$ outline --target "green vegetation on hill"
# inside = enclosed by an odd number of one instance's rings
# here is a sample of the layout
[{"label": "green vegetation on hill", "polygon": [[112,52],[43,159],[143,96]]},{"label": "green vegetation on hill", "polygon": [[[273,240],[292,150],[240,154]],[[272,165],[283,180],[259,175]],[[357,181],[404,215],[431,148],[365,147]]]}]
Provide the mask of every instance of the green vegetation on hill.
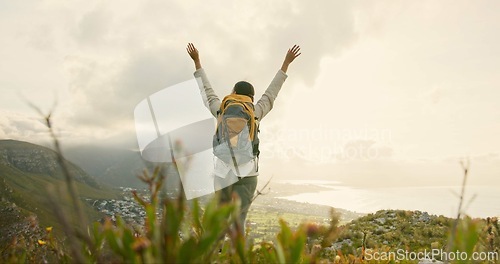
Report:
[{"label": "green vegetation on hill", "polygon": [[415,252],[426,249],[430,249],[432,245],[439,247],[446,245],[448,233],[453,220],[443,216],[430,215],[426,212],[414,211],[392,210],[381,210],[381,211],[361,217],[345,225],[345,229],[340,236],[335,247],[341,248],[345,251],[360,248],[363,244],[368,248],[372,248],[384,246],[392,248],[399,248],[411,250]]},{"label": "green vegetation on hill", "polygon": [[[50,194],[60,197],[60,204],[65,211],[72,212],[71,205],[66,197],[65,180],[57,161],[55,152],[49,149],[29,143],[10,140],[0,140],[0,214],[0,245],[9,242],[15,235],[25,233],[30,221],[36,221],[41,226],[59,226],[59,222],[47,201]],[[119,193],[113,190],[99,186],[95,180],[75,165],[67,162],[70,171],[76,180],[75,186],[81,199],[89,198],[93,199],[102,198],[116,198]],[[99,219],[101,215],[83,202],[85,215],[92,221]],[[52,192],[61,192],[61,196]]]}]

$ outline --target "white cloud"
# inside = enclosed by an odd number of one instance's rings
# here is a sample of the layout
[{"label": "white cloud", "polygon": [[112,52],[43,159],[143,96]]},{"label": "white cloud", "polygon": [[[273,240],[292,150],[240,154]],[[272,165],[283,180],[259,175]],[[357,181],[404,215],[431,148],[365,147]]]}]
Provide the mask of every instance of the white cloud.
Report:
[{"label": "white cloud", "polygon": [[[266,1],[228,5],[224,2],[216,3],[209,6],[203,3],[169,2],[152,1],[139,4],[124,4],[116,2],[79,2],[73,5],[61,2],[46,3],[32,9],[31,14],[42,25],[32,28],[23,22],[29,45],[34,49],[49,50],[63,62],[69,88],[61,93],[67,95],[60,104],[66,128],[81,131],[111,131],[130,126],[134,105],[147,95],[173,84],[192,78],[193,65],[185,51],[185,44],[189,41],[194,41],[200,50],[203,62],[217,91],[221,96],[229,91],[234,83],[241,79],[250,80],[262,93],[280,64],[288,47],[295,43],[301,44],[305,53],[293,66],[294,81],[301,80],[312,85],[318,74],[320,58],[337,53],[355,40],[353,9],[353,4],[325,1],[306,4],[300,1],[285,1],[270,3]],[[45,18],[37,17],[33,10],[42,10]]]},{"label": "white cloud", "polygon": [[35,116],[28,116],[21,114],[4,111],[0,111],[0,139],[13,139],[37,143],[41,144],[45,144],[49,141],[50,137],[47,126],[43,122],[43,118],[39,118]]},{"label": "white cloud", "polygon": [[104,8],[100,6],[96,6],[94,9],[86,13],[81,17],[79,21],[76,29],[74,33],[76,40],[80,46],[85,46],[89,45],[91,46],[98,45],[104,42],[109,34],[109,32],[112,20],[112,14]]}]

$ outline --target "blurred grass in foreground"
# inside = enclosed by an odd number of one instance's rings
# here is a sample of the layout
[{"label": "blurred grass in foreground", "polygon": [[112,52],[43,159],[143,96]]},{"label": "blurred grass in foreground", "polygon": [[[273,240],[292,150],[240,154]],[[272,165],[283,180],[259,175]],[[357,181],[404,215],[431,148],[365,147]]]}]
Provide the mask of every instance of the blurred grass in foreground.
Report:
[{"label": "blurred grass in foreground", "polygon": [[[150,195],[147,200],[134,193],[135,200],[145,209],[145,225],[141,227],[127,225],[119,216],[115,223],[108,219],[102,223],[85,224],[80,202],[70,174],[64,167],[64,163],[57,139],[52,132],[49,114],[46,121],[54,140],[66,178],[66,186],[70,196],[68,202],[73,204],[72,212],[67,212],[59,204],[60,197],[49,195],[48,199],[64,235],[56,238],[52,227],[40,228],[36,221],[32,221],[32,231],[39,233],[34,236],[20,233],[1,254],[1,261],[7,263],[193,263],[395,263],[395,260],[368,260],[365,253],[369,249],[376,252],[388,252],[395,249],[382,245],[371,245],[369,232],[360,231],[361,244],[354,248],[332,250],[332,243],[350,230],[343,226],[339,227],[339,215],[332,211],[329,224],[322,224],[308,222],[302,223],[293,229],[285,220],[279,220],[279,228],[272,241],[263,241],[257,244],[247,239],[238,223],[239,202],[219,206],[216,197],[202,206],[197,199],[188,204],[183,197],[182,191],[177,198],[164,197],[160,190],[167,176],[161,174],[161,170],[157,169],[150,175],[146,172],[139,178],[148,186]],[[498,220],[494,218],[483,221],[469,218],[462,213],[463,193],[462,191],[458,216],[449,229],[448,244],[442,246],[445,251],[478,252],[499,252]],[[463,188],[465,188],[468,167],[464,167],[465,174]],[[403,260],[397,263],[416,263]],[[484,261],[484,263],[496,263],[496,261]]]}]

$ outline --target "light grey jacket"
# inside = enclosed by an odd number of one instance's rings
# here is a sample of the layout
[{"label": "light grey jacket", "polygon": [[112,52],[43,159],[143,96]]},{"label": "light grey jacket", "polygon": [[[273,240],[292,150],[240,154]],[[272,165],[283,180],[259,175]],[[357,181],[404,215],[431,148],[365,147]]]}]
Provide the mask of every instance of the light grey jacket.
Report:
[{"label": "light grey jacket", "polygon": [[[274,102],[283,84],[288,76],[285,72],[279,70],[265,92],[255,105],[255,109],[254,113],[260,122],[271,110],[273,108]],[[214,91],[203,68],[194,71],[194,75],[198,81],[199,88],[205,105],[210,111],[214,117],[217,117],[217,112],[220,107],[221,101]],[[248,169],[242,168],[240,167],[240,177],[251,176],[258,176],[258,161],[253,160],[246,165]],[[234,168],[217,159],[215,165],[215,174],[220,177],[224,178],[231,168],[236,175]]]}]

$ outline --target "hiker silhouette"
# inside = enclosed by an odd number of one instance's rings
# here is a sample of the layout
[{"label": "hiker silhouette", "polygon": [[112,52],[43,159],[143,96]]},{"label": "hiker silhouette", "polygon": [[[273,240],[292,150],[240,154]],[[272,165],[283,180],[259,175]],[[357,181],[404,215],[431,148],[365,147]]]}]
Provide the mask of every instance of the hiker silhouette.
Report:
[{"label": "hiker silhouette", "polygon": [[237,82],[230,93],[221,101],[215,93],[201,64],[200,54],[193,43],[188,43],[186,50],[195,64],[194,76],[202,80],[198,83],[205,105],[213,116],[217,119],[217,126],[213,141],[213,148],[215,157],[214,182],[221,203],[229,203],[236,195],[241,201],[240,224],[244,231],[247,214],[253,199],[257,184],[259,153],[258,127],[263,118],[271,111],[278,94],[287,77],[286,73],[290,64],[301,54],[299,45],[295,45],[287,51],[282,65],[261,98],[254,104],[255,89],[250,83],[243,81]]}]

